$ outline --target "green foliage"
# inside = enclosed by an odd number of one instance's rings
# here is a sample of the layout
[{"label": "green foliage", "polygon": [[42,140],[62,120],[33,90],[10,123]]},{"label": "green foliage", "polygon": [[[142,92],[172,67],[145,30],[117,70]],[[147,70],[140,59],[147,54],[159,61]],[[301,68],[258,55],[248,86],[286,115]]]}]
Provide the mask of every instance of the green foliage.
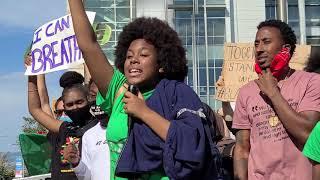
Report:
[{"label": "green foliage", "polygon": [[23,117],[24,123],[22,126],[22,129],[24,133],[32,133],[47,132],[47,130],[35,120],[33,118],[29,117]]},{"label": "green foliage", "polygon": [[15,173],[14,172],[14,166],[11,164],[10,163],[8,157],[8,153],[4,153],[0,152],[0,177],[1,177],[5,179],[11,179],[13,178]]}]

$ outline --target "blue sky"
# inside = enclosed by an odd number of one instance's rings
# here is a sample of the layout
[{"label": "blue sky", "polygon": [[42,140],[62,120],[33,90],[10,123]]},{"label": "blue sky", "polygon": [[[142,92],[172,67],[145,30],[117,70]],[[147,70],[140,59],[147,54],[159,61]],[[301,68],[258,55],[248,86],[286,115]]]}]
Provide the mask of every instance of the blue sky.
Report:
[{"label": "blue sky", "polygon": [[[17,146],[15,145],[18,135],[21,131],[21,127],[23,123],[22,116],[29,116],[27,105],[27,95],[26,84],[27,77],[22,74],[24,74],[23,57],[25,50],[32,39],[33,31],[40,26],[51,20],[58,18],[66,14],[66,0],[23,0],[1,0],[0,7],[0,59],[1,63],[0,70],[0,113],[1,117],[0,134],[0,152],[11,151],[17,151]],[[58,79],[61,74],[61,72],[47,74],[47,85],[49,89],[49,93],[50,97],[57,98],[61,93],[61,89],[58,84]]]}]

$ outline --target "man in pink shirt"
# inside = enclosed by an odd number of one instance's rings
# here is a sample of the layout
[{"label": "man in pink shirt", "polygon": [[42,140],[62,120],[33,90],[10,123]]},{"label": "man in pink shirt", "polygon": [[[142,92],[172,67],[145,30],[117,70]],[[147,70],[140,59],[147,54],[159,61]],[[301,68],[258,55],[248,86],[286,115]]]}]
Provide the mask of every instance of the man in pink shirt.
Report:
[{"label": "man in pink shirt", "polygon": [[296,37],[291,28],[284,22],[277,20],[267,20],[259,24],[255,40],[255,52],[256,62],[255,69],[259,76],[259,78],[247,84],[240,89],[233,118],[233,128],[237,129],[236,138],[236,145],[234,151],[234,167],[235,179],[264,180],[308,180],[312,178],[312,166],[308,160],[302,155],[301,151],[313,127],[320,118],[320,75],[313,73],[309,73],[292,69],[288,65],[291,57],[295,49]]}]

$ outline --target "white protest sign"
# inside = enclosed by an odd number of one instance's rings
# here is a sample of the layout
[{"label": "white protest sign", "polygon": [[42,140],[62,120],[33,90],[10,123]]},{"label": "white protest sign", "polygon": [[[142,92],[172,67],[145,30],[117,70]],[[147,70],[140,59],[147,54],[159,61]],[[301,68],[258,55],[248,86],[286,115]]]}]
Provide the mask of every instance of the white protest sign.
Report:
[{"label": "white protest sign", "polygon": [[[49,22],[38,28],[34,33],[31,51],[32,65],[27,67],[25,75],[35,75],[47,73],[61,70],[66,69],[84,63],[83,57],[76,40],[75,32],[74,32],[71,15],[70,14]],[[96,13],[87,11],[86,13],[91,24],[93,23]]]}]

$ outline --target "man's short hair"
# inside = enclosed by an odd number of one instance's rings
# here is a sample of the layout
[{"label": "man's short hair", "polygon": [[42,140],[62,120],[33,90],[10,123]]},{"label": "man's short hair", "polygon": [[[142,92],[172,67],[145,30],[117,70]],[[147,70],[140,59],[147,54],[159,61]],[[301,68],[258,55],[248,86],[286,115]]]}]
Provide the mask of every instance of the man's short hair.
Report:
[{"label": "man's short hair", "polygon": [[296,47],[297,39],[295,34],[291,27],[286,23],[280,20],[276,20],[272,19],[273,20],[267,20],[260,23],[257,27],[258,30],[264,27],[273,27],[279,29],[280,32],[283,40],[285,43],[290,45],[291,47],[290,54],[293,55],[293,53]]}]

